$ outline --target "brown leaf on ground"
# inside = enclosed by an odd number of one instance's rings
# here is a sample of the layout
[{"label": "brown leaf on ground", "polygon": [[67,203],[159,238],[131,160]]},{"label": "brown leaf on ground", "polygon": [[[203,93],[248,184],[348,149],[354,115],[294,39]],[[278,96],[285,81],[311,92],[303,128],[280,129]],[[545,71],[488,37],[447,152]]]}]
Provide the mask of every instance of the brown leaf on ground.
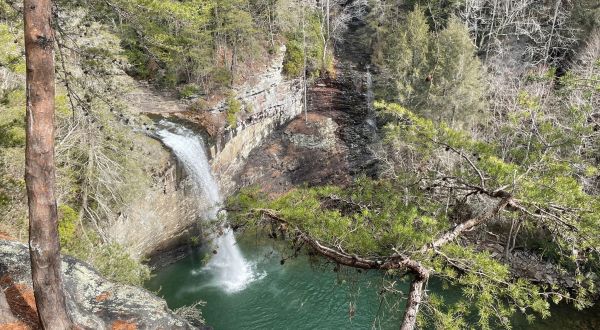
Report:
[{"label": "brown leaf on ground", "polygon": [[101,294],[96,297],[96,301],[98,302],[102,302],[110,298],[111,294],[111,293],[107,291],[103,291]]},{"label": "brown leaf on ground", "polygon": [[15,241],[17,240],[15,238],[10,236],[8,233],[0,231],[0,240],[4,240]]},{"label": "brown leaf on ground", "polygon": [[30,330],[31,328],[26,324],[22,322],[14,322],[10,323],[0,324],[0,330]]}]

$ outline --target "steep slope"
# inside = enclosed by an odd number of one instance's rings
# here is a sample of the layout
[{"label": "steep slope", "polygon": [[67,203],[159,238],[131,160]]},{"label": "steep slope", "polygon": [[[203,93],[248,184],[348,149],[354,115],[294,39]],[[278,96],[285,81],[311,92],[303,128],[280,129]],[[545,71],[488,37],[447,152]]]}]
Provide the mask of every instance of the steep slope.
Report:
[{"label": "steep slope", "polygon": [[335,49],[334,74],[316,79],[308,88],[308,116],[301,115],[277,131],[267,139],[263,145],[252,152],[244,169],[236,178],[239,187],[256,184],[269,193],[280,193],[302,184],[315,185],[332,184],[345,185],[358,175],[377,176],[378,168],[374,151],[376,147],[377,137],[374,116],[372,112],[369,69],[370,45],[369,29],[359,17],[350,22],[342,40]]}]

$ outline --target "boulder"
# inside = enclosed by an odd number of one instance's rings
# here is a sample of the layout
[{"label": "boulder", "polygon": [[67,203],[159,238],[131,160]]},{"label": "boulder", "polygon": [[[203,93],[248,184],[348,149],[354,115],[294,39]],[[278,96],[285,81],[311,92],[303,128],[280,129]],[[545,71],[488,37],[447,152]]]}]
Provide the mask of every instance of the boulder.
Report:
[{"label": "boulder", "polygon": [[[63,255],[62,267],[69,311],[75,323],[83,329],[197,329],[169,309],[165,301],[145,289],[129,285],[114,283],[104,278],[88,265],[76,259]],[[18,242],[6,240],[0,240],[0,287],[2,288],[0,296],[0,328],[31,329],[39,328],[32,287],[30,267],[29,251],[27,246]]]}]

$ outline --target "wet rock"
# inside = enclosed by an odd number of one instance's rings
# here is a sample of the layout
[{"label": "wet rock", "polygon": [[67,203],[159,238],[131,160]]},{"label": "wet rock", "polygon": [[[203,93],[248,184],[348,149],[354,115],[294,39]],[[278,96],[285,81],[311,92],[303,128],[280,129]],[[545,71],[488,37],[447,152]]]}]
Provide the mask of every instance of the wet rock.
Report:
[{"label": "wet rock", "polygon": [[275,195],[286,191],[297,185],[345,184],[350,182],[346,148],[344,144],[337,135],[339,127],[332,118],[314,113],[308,113],[307,121],[303,115],[295,119],[283,128],[277,131],[267,139],[265,143],[251,153],[246,164],[240,174],[236,179],[240,186],[256,184],[266,192]]}]

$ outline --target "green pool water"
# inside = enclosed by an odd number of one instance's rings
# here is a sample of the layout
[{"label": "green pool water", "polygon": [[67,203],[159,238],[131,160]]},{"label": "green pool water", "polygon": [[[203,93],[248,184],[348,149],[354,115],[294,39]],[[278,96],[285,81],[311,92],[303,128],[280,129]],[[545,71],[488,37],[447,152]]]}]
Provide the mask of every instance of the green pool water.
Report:
[{"label": "green pool water", "polygon": [[[259,241],[252,235],[244,235],[238,243],[246,259],[252,266],[255,279],[239,292],[227,293],[220,287],[210,271],[203,270],[202,260],[206,254],[202,251],[195,251],[181,261],[156,271],[152,280],[147,283],[147,288],[158,293],[165,298],[170,308],[176,308],[202,300],[208,303],[202,308],[205,321],[216,330],[239,329],[295,329],[398,329],[404,303],[398,296],[388,295],[384,298],[378,294],[382,283],[382,274],[374,271],[362,272],[345,268],[334,272],[334,265],[312,261],[306,255],[288,259],[281,265],[282,255],[290,254],[289,250],[279,248],[269,241]],[[515,320],[515,329],[558,329],[562,330],[579,329],[600,329],[600,309],[595,308],[577,312],[568,306],[553,307],[553,317],[532,324],[527,324],[521,317]],[[450,298],[458,294],[458,290],[442,290],[440,284],[433,280],[428,288]],[[396,287],[406,290],[409,284],[402,283]]]}]

